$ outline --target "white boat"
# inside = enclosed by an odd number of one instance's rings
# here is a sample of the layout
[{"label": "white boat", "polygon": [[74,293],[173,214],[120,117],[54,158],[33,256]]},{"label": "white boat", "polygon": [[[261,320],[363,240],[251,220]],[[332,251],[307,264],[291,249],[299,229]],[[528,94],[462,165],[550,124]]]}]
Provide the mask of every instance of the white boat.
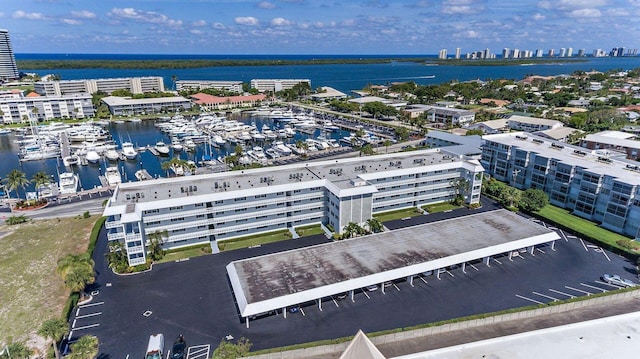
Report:
[{"label": "white boat", "polygon": [[264,141],[266,138],[266,136],[260,133],[256,130],[251,133],[251,137],[256,141]]},{"label": "white boat", "polygon": [[175,152],[179,152],[183,150],[183,146],[178,140],[174,138],[170,146],[174,151]]},{"label": "white boat", "polygon": [[276,149],[272,147],[273,148],[268,148],[265,152],[266,156],[272,158],[272,159],[276,159],[280,157],[280,155]]},{"label": "white boat", "polygon": [[151,179],[144,170],[137,170],[134,175],[138,181],[141,181]]},{"label": "white boat", "polygon": [[77,174],[70,172],[66,172],[59,175],[59,190],[60,194],[74,194],[77,192],[79,180]]},{"label": "white boat", "polygon": [[220,135],[217,134],[213,136],[213,142],[219,145],[223,145],[226,144],[225,138],[224,140]]},{"label": "white boat", "polygon": [[175,164],[175,163],[171,165],[170,168],[174,173],[177,176],[184,176],[185,173],[184,170],[183,166],[179,164]]},{"label": "white boat", "polygon": [[170,150],[168,146],[162,141],[158,141],[155,145],[154,147],[157,152],[161,155],[168,155]]},{"label": "white boat", "polygon": [[288,156],[292,154],[292,150],[288,147],[281,141],[275,141],[272,147],[273,148],[282,156]]},{"label": "white boat", "polygon": [[117,166],[106,167],[105,175],[108,185],[112,187],[117,185],[122,182],[121,174]]},{"label": "white boat", "polygon": [[189,139],[185,141],[184,146],[185,147],[190,151],[196,148],[196,144],[193,140]]},{"label": "white boat", "polygon": [[71,156],[67,156],[62,159],[63,161],[64,166],[68,167],[77,165],[79,163],[79,159],[78,156],[74,155],[69,155]]},{"label": "white boat", "polygon": [[295,131],[291,126],[287,125],[285,125],[284,128],[285,134],[286,132],[287,137],[293,137],[295,135]]},{"label": "white boat", "polygon": [[116,147],[115,145],[108,145],[104,155],[110,161],[118,161],[120,158],[120,154],[117,152]]},{"label": "white boat", "polygon": [[45,198],[54,196],[53,185],[54,184],[48,183],[40,185],[37,187],[38,197],[41,198]]},{"label": "white boat", "polygon": [[32,144],[34,145],[23,146],[19,155],[21,161],[41,160],[58,157],[60,155],[60,151],[59,147],[55,145],[37,144]]},{"label": "white boat", "polygon": [[137,155],[137,152],[134,146],[131,142],[124,142],[121,144],[122,150],[122,152],[127,160],[132,160],[136,159]]},{"label": "white boat", "polygon": [[90,163],[96,163],[100,160],[100,156],[96,150],[92,149],[88,149],[85,156],[86,160]]},{"label": "white boat", "polygon": [[325,122],[323,125],[323,129],[331,132],[336,131],[340,129],[340,127],[336,125],[331,122]]}]

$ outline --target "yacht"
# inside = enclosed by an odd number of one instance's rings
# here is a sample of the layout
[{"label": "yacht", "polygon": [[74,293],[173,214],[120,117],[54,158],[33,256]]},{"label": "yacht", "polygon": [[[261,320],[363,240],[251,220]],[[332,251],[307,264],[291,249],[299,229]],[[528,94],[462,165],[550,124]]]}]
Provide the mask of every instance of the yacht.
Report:
[{"label": "yacht", "polygon": [[212,139],[215,144],[222,145],[226,144],[226,140],[220,135],[219,134],[215,134]]},{"label": "yacht", "polygon": [[39,199],[40,198],[45,198],[54,196],[53,184],[49,183],[45,183],[47,184],[42,184],[37,187],[37,191]]},{"label": "yacht", "polygon": [[100,156],[96,150],[94,149],[88,149],[85,156],[86,160],[90,163],[96,163],[100,160]]},{"label": "yacht", "polygon": [[77,192],[79,180],[77,174],[70,172],[66,172],[59,175],[59,190],[60,194],[74,194]]},{"label": "yacht", "polygon": [[155,145],[154,147],[157,152],[161,155],[168,155],[170,150],[168,146],[162,141],[158,141]]},{"label": "yacht", "polygon": [[331,122],[325,122],[323,125],[323,129],[330,132],[336,131],[340,130],[340,127],[336,125]]},{"label": "yacht", "polygon": [[123,142],[121,145],[122,148],[122,152],[127,160],[132,160],[136,159],[137,155],[137,151],[135,150],[134,145],[130,142]]},{"label": "yacht", "polygon": [[118,184],[122,182],[121,174],[120,173],[119,168],[115,166],[110,166],[112,167],[107,167],[105,173],[105,177],[109,186],[112,187],[117,186]]},{"label": "yacht", "polygon": [[117,151],[116,149],[116,145],[108,145],[105,152],[105,157],[110,161],[118,161],[120,157],[120,155]]},{"label": "yacht", "polygon": [[79,159],[77,155],[70,155],[62,158],[64,166],[68,167],[77,165],[79,163]]},{"label": "yacht", "polygon": [[292,154],[292,150],[288,147],[281,141],[275,141],[272,147],[273,148],[281,155],[284,156],[288,156]]},{"label": "yacht", "polygon": [[196,145],[196,143],[191,139],[187,139],[184,144],[184,147],[186,147],[188,151],[191,151],[195,149]]},{"label": "yacht", "polygon": [[253,132],[252,130],[251,137],[256,141],[264,141],[266,138],[267,137],[256,130],[254,130]]},{"label": "yacht", "polygon": [[174,151],[174,152],[178,152],[182,151],[184,147],[183,146],[177,138],[174,138],[170,146]]}]

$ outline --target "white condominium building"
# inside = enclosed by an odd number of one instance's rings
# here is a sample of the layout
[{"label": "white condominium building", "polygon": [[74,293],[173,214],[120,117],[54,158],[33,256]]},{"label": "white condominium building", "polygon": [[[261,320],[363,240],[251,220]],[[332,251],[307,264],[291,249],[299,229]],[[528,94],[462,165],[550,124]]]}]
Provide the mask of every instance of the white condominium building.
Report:
[{"label": "white condominium building", "polygon": [[0,110],[2,113],[1,119],[4,124],[27,122],[31,120],[46,120],[70,118],[86,118],[94,116],[95,110],[92,104],[91,96],[87,94],[74,94],[76,95],[54,96],[32,96],[10,97],[0,97]]},{"label": "white condominium building", "polygon": [[547,139],[522,132],[483,136],[484,143],[481,162],[488,174],[519,189],[538,188],[548,194],[552,204],[571,210],[574,214],[601,224],[605,228],[640,240],[640,169],[639,162],[614,159],[607,150],[591,150]]},{"label": "white condominium building", "polygon": [[8,30],[0,29],[0,80],[4,80],[19,79],[19,72],[15,60],[14,54],[12,49]]},{"label": "white condominium building", "polygon": [[127,90],[134,94],[141,94],[151,92],[165,92],[163,77],[131,77],[129,78],[115,78],[99,79],[77,80],[41,81],[34,83],[35,91],[41,95],[52,96],[59,96],[65,94],[87,93],[92,94],[99,92],[103,92],[109,94],[116,90]]},{"label": "white condominium building", "polygon": [[350,222],[364,224],[373,214],[451,200],[457,193],[452,181],[459,178],[465,179],[470,186],[463,195],[467,203],[479,203],[483,169],[478,161],[460,157],[439,148],[418,151],[294,164],[284,166],[120,184],[107,204],[103,214],[109,218],[106,224],[109,241],[124,241],[130,265],[145,263],[149,234],[166,231],[167,236],[161,245],[166,249],[208,243],[217,251],[217,242],[237,237],[314,224],[321,224],[341,232]]},{"label": "white condominium building", "polygon": [[177,91],[185,90],[190,89],[196,90],[201,89],[210,89],[225,90],[236,93],[242,93],[243,91],[242,81],[225,81],[203,80],[177,80],[176,83]]},{"label": "white condominium building", "polygon": [[192,105],[192,101],[180,96],[171,97],[149,98],[135,99],[113,96],[108,96],[101,99],[107,106],[111,114],[118,116],[125,115],[148,114],[168,112],[185,111],[191,109]]},{"label": "white condominium building", "polygon": [[293,88],[296,85],[302,83],[307,83],[311,88],[311,81],[308,79],[251,79],[251,88],[257,89],[260,92],[270,91],[271,92],[277,92]]}]

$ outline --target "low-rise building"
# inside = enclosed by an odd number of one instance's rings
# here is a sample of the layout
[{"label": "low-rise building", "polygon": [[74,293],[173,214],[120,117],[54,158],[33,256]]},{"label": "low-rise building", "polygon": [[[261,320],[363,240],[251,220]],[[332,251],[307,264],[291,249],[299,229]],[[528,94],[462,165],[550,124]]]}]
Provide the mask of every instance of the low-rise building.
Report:
[{"label": "low-rise building", "polygon": [[44,96],[57,96],[73,94],[93,94],[99,92],[110,94],[116,90],[127,90],[134,94],[141,94],[151,92],[165,92],[163,77],[154,77],[107,78],[103,79],[67,80],[40,81],[34,83],[34,88],[37,93]]},{"label": "low-rise building", "polygon": [[319,89],[322,90],[309,96],[316,101],[324,101],[336,99],[343,99],[347,97],[346,94],[331,87],[324,86]]},{"label": "low-rise building", "polygon": [[40,96],[35,93],[33,93],[28,96],[14,96],[0,97],[0,107],[2,122],[6,124],[27,122],[33,120],[47,120],[71,118],[84,118],[93,117],[95,113],[91,96],[87,94],[79,94],[59,96]]},{"label": "low-rise building", "polygon": [[158,113],[167,112],[185,111],[191,109],[192,105],[191,101],[181,96],[170,97],[134,99],[114,96],[103,97],[102,100],[107,106],[112,115],[121,116]]},{"label": "low-rise building", "polygon": [[200,106],[201,110],[212,111],[222,110],[247,107],[254,107],[264,105],[264,101],[268,98],[263,94],[236,96],[215,96],[202,93],[198,93],[190,96],[194,103]]},{"label": "low-rise building", "polygon": [[475,113],[472,111],[448,107],[442,107],[417,104],[408,106],[402,111],[408,114],[411,118],[415,118],[424,115],[429,122],[436,123],[442,123],[440,124],[455,126],[468,124],[473,122],[475,118]]},{"label": "low-rise building", "polygon": [[178,91],[190,89],[194,90],[205,89],[211,89],[224,90],[236,93],[243,93],[243,85],[242,81],[232,81],[210,80],[177,80],[176,83],[176,87]]},{"label": "low-rise building", "polygon": [[251,88],[257,89],[260,92],[278,92],[283,90],[287,90],[292,88],[296,85],[302,83],[307,83],[311,89],[311,81],[308,79],[251,79]]},{"label": "low-rise building", "polygon": [[107,204],[103,214],[109,218],[106,224],[108,240],[124,241],[130,265],[145,263],[148,235],[156,232],[167,233],[162,245],[165,249],[209,243],[216,252],[218,243],[232,238],[314,224],[326,225],[339,233],[351,222],[362,224],[377,213],[448,201],[458,194],[451,180],[462,178],[469,183],[468,191],[460,193],[468,204],[479,203],[483,169],[477,161],[440,149],[432,149],[362,157],[294,164],[283,166],[120,184]]},{"label": "low-rise building", "polygon": [[640,142],[635,134],[618,131],[604,131],[597,133],[588,135],[583,139],[581,140],[580,145],[591,150],[599,150],[601,149],[624,153],[628,159],[635,160],[640,160]]},{"label": "low-rise building", "polygon": [[601,224],[605,228],[640,240],[640,168],[636,162],[614,159],[607,150],[593,150],[549,140],[523,132],[483,136],[484,143],[481,162],[488,174],[519,189],[537,188],[544,191],[549,197],[551,204],[570,210],[576,215]]},{"label": "low-rise building", "polygon": [[508,127],[512,130],[517,131],[533,132],[537,131],[541,131],[551,129],[556,129],[564,126],[561,121],[525,116],[515,115],[511,115],[507,120]]}]

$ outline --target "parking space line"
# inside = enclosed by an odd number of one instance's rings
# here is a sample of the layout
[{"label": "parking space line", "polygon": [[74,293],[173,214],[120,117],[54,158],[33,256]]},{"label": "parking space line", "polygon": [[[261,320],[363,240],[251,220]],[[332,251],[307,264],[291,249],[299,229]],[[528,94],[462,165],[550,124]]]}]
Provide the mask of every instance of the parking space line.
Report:
[{"label": "parking space line", "polygon": [[593,293],[586,291],[575,288],[569,286],[565,286],[565,288],[579,292],[586,294],[588,296],[593,294]]},{"label": "parking space line", "polygon": [[331,298],[334,303],[336,306],[337,307],[339,307],[339,305],[336,300],[332,297],[333,298]]},{"label": "parking space line", "polygon": [[611,261],[611,260],[604,249],[600,247],[598,247],[593,251],[597,252],[602,253],[609,262]]},{"label": "parking space line", "polygon": [[392,284],[395,288],[396,289],[399,291],[400,291],[400,289],[396,284],[392,282]]},{"label": "parking space line", "polygon": [[612,284],[597,280],[595,282],[599,284],[601,284],[617,289],[618,289],[623,287]]},{"label": "parking space line", "polygon": [[587,246],[586,246],[584,241],[580,238],[578,238],[582,244],[586,252],[587,251],[588,253],[588,249]]},{"label": "parking space line", "polygon": [[474,265],[470,263],[466,263],[474,269],[474,270],[479,271],[477,267]]},{"label": "parking space line", "polygon": [[80,316],[76,316],[75,320],[76,319],[81,319],[94,316],[100,315],[103,313],[101,312],[95,312],[97,313],[93,313]]},{"label": "parking space line", "polygon": [[539,304],[546,304],[543,302],[537,301],[533,299],[532,299],[522,296],[516,294],[516,297],[529,301]]},{"label": "parking space line", "polygon": [[546,254],[546,252],[545,252],[539,248],[535,248],[536,250],[544,254]]},{"label": "parking space line", "polygon": [[563,295],[567,296],[571,298],[576,298],[576,296],[566,293],[556,290],[550,288],[549,291],[550,291],[554,293]]},{"label": "parking space line", "polygon": [[364,295],[369,299],[370,299],[370,297],[367,292],[363,289],[361,289]]},{"label": "parking space line", "polygon": [[503,264],[498,260],[494,258],[491,259],[496,262],[501,265]]},{"label": "parking space line", "polygon": [[302,307],[299,307],[299,309],[303,316],[307,316],[306,315]]},{"label": "parking space line", "polygon": [[580,285],[594,289],[602,291],[603,293],[606,292],[607,292],[607,290],[602,288],[590,285],[584,283],[580,283]]},{"label": "parking space line", "polygon": [[419,276],[419,277],[425,284],[429,284],[428,283],[426,280],[423,276]]},{"label": "parking space line", "polygon": [[73,328],[73,330],[82,330],[91,328],[96,327],[100,325],[99,323],[94,323],[96,324],[92,324],[81,327]]},{"label": "parking space line", "polygon": [[83,308],[82,309],[90,307],[104,304],[104,302],[96,302],[98,303],[94,303],[83,305],[78,307],[79,309]]},{"label": "parking space line", "polygon": [[554,301],[555,303],[555,301],[559,301],[559,299],[543,294],[539,293],[534,291],[535,292],[531,292],[534,294],[550,299]]},{"label": "parking space line", "polygon": [[568,242],[568,239],[565,234],[564,231],[560,230],[557,232],[559,232],[562,237],[563,237],[566,242]]}]

